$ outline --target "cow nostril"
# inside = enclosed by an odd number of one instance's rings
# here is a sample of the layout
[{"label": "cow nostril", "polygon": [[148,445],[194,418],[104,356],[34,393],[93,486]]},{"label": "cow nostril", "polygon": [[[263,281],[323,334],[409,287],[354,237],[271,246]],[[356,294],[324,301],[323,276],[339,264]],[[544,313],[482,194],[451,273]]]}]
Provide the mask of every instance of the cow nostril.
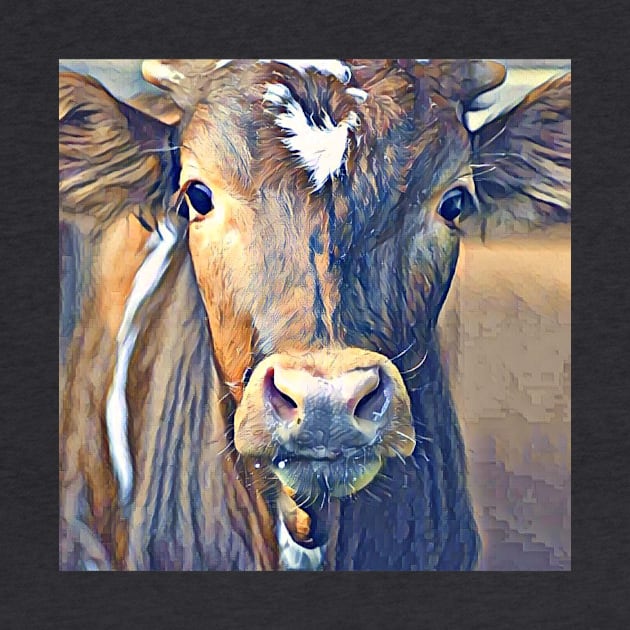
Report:
[{"label": "cow nostril", "polygon": [[295,409],[296,409],[298,405],[297,404],[292,398],[280,390],[277,387],[275,388],[277,393],[287,405]]},{"label": "cow nostril", "polygon": [[[282,419],[289,420],[293,420],[298,406],[295,400],[281,389],[276,382],[274,370],[270,369],[265,378],[264,389],[265,387],[265,396],[276,412]],[[299,425],[301,419],[297,417],[296,421]]]},{"label": "cow nostril", "polygon": [[379,369],[379,380],[377,386],[360,399],[355,408],[354,413],[355,417],[366,420],[375,421],[379,421],[387,408],[389,403],[388,382],[384,374]]}]

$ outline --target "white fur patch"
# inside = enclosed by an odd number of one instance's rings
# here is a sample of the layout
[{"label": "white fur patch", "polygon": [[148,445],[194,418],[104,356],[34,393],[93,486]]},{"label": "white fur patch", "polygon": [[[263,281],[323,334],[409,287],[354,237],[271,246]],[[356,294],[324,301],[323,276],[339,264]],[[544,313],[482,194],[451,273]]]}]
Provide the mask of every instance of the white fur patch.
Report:
[{"label": "white fur patch", "polygon": [[[330,75],[335,77],[342,83],[348,83],[352,75],[349,66],[339,60],[329,59],[258,59],[258,63],[266,63],[275,62],[295,69],[302,74],[310,70],[313,70],[326,76]],[[231,59],[220,59],[215,65],[215,70],[223,67],[235,60]]]},{"label": "white fur patch", "polygon": [[118,484],[121,503],[125,504],[129,501],[133,484],[133,472],[127,432],[128,411],[126,397],[126,390],[129,362],[140,330],[134,320],[142,304],[155,290],[170,262],[173,248],[177,240],[177,233],[174,228],[162,222],[158,228],[162,238],[154,231],[147,244],[150,251],[135,275],[130,295],[126,303],[122,321],[117,336],[117,354],[112,382],[108,392],[106,406],[106,420],[107,434],[112,465]]},{"label": "white fur patch", "polygon": [[360,104],[364,103],[368,97],[368,93],[362,89],[349,87],[351,88],[346,88],[346,92],[356,100]]},{"label": "white fur patch", "polygon": [[277,535],[278,545],[280,552],[280,561],[283,567],[287,570],[308,570],[312,571],[321,570],[324,560],[326,545],[312,549],[308,549],[301,546],[294,541],[287,529],[281,517],[279,516],[277,526]]},{"label": "white fur patch", "polygon": [[303,74],[309,70],[313,70],[321,74],[334,76],[342,83],[348,83],[352,75],[349,67],[340,60],[332,59],[261,59],[260,62],[264,63],[268,63],[272,61],[294,68]]},{"label": "white fur patch", "polygon": [[316,125],[312,119],[308,119],[299,103],[294,100],[288,88],[281,84],[267,84],[263,101],[284,107],[285,112],[278,115],[275,120],[276,125],[290,134],[281,140],[299,158],[300,166],[308,170],[311,174],[310,178],[316,191],[320,189],[328,179],[336,175],[344,162],[347,148],[349,131],[355,130],[359,124],[359,118],[353,111],[343,120],[335,125],[326,111],[321,112],[323,126]]}]

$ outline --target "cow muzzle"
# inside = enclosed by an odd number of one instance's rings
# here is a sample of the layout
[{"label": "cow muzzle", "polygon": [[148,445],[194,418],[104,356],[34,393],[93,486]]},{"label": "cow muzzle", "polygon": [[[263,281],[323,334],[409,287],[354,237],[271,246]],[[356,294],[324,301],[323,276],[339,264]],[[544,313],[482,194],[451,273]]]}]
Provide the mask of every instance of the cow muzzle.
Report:
[{"label": "cow muzzle", "polygon": [[253,371],[235,415],[235,446],[241,454],[258,458],[268,464],[277,477],[300,497],[311,498],[324,494],[339,497],[355,493],[369,484],[378,473],[387,457],[403,459],[414,451],[415,439],[408,394],[399,371],[387,357],[374,352],[351,348],[298,355],[275,354],[262,361]]}]

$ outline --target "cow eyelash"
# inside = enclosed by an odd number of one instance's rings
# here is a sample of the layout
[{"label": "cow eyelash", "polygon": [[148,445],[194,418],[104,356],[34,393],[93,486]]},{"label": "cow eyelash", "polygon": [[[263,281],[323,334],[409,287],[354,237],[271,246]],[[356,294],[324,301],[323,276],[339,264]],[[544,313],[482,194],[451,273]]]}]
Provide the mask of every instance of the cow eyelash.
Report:
[{"label": "cow eyelash", "polygon": [[141,214],[134,214],[134,215],[139,222],[142,227],[148,232],[151,233],[153,232],[155,228],[151,226]]},{"label": "cow eyelash", "polygon": [[190,218],[190,213],[188,204],[186,200],[186,194],[183,190],[179,195],[175,206],[177,213],[177,215],[182,217],[189,221]]},{"label": "cow eyelash", "polygon": [[188,206],[185,198],[186,192],[184,188],[178,192],[176,200],[169,206],[168,212],[176,212],[176,214],[185,218],[188,219]]}]

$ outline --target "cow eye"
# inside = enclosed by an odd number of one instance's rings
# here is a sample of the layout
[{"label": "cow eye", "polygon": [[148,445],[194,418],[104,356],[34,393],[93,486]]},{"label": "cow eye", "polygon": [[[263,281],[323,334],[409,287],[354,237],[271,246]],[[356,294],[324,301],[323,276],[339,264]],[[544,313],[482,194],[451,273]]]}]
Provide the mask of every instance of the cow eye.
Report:
[{"label": "cow eye", "polygon": [[441,200],[438,212],[446,221],[454,221],[462,212],[464,208],[465,198],[467,191],[462,188],[456,188],[446,193]]},{"label": "cow eye", "polygon": [[210,212],[213,208],[213,204],[212,193],[209,188],[200,182],[193,182],[186,188],[186,194],[190,203],[195,211],[199,214],[204,216]]}]

